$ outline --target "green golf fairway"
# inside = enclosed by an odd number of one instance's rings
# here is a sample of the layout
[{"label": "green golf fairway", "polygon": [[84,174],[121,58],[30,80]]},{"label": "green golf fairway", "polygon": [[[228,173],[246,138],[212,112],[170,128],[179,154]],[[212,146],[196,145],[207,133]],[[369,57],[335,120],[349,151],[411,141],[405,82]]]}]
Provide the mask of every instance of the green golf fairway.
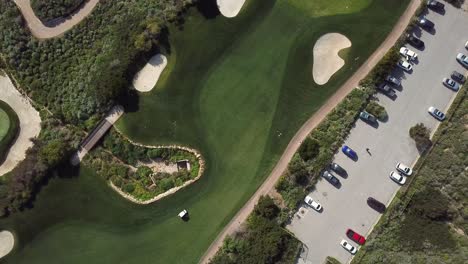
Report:
[{"label": "green golf fairway", "polygon": [[[297,0],[248,0],[238,17],[229,19],[219,16],[209,19],[201,15],[196,8],[191,8],[186,15],[183,29],[170,28],[171,53],[167,52],[169,63],[156,87],[151,93],[140,96],[138,110],[127,114],[119,121],[118,127],[133,140],[147,144],[176,143],[193,147],[201,151],[207,163],[206,172],[199,181],[169,197],[148,206],[135,205],[121,198],[90,170],[83,167],[76,177],[67,177],[70,173],[62,173],[63,177],[53,179],[39,193],[33,208],[0,220],[0,228],[15,232],[17,242],[14,251],[3,260],[10,263],[196,263],[220,231],[260,185],[276,163],[289,141],[304,121],[314,113],[351,75],[382,42],[408,4],[409,0],[367,0],[353,1],[353,11],[346,11],[336,2],[337,11],[329,9],[323,14],[313,13],[311,5]],[[352,47],[343,54],[346,65],[324,86],[315,85],[312,76],[312,48],[318,37],[330,32],[338,32],[351,39]],[[176,215],[183,209],[189,210],[190,220],[184,223]],[[326,3],[330,0],[316,0],[317,3]]]}]

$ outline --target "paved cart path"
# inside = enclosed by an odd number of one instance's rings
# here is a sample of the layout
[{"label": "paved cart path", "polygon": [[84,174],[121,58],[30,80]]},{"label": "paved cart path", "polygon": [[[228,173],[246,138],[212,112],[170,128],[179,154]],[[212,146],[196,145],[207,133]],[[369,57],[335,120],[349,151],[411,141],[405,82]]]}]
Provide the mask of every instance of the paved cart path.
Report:
[{"label": "paved cart path", "polygon": [[93,11],[99,0],[89,0],[84,3],[76,12],[67,17],[62,18],[54,20],[51,24],[46,26],[36,15],[33,10],[31,6],[30,0],[13,0],[20,10],[24,17],[31,32],[33,36],[39,39],[45,39],[52,38],[63,35],[67,31],[79,23]]},{"label": "paved cart path", "polygon": [[213,242],[200,260],[201,263],[207,263],[216,254],[217,250],[221,247],[225,237],[236,232],[252,211],[260,196],[268,194],[273,189],[276,182],[286,169],[289,162],[299,147],[301,143],[320,122],[347,96],[370,71],[381,59],[389,49],[393,46],[404,31],[409,23],[414,13],[419,6],[420,0],[412,0],[408,7],[385,40],[378,48],[354,74],[351,78],[346,81],[332,97],[330,97],[322,107],[308,119],[291,140],[278,162],[266,180],[249,200],[238,212]]}]

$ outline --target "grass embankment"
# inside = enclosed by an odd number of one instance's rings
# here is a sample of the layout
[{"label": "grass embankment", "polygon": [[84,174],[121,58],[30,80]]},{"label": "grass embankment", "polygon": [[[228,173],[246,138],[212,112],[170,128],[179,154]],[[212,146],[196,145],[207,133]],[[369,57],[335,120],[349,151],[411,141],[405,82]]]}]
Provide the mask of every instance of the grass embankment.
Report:
[{"label": "grass embankment", "polygon": [[[38,262],[76,263],[109,262],[136,263],[149,262],[172,263],[195,263],[218,233],[261,184],[300,125],[332,95],[384,39],[405,7],[407,0],[377,0],[360,12],[345,15],[316,17],[288,1],[248,1],[245,10],[233,20],[220,17],[206,19],[194,8],[188,11],[183,29],[171,27],[169,31],[170,50],[162,50],[168,55],[169,63],[157,87],[147,95],[139,98],[139,108],[124,117],[118,127],[136,141],[150,145],[173,143],[190,146],[200,150],[205,158],[207,166],[205,175],[195,184],[157,203],[142,207],[133,206],[119,198],[88,170],[83,169],[78,178],[52,180],[38,197],[33,210],[0,221],[0,225],[16,231],[22,243],[5,261],[11,263],[30,263],[31,258]],[[347,64],[324,86],[314,85],[312,77],[312,46],[321,35],[329,32],[339,32],[347,36],[353,44],[345,60]],[[189,209],[190,221],[184,223],[177,218],[177,213],[184,208]],[[44,252],[55,247],[54,259]]]},{"label": "grass embankment", "polygon": [[0,165],[6,157],[7,153],[19,131],[19,119],[17,115],[11,107],[6,103],[0,100]]},{"label": "grass embankment", "polygon": [[388,210],[380,220],[367,240],[366,245],[361,248],[353,263],[450,263],[458,264],[466,262],[466,252],[468,252],[468,219],[467,215],[468,197],[466,190],[468,182],[468,177],[466,173],[468,140],[468,83],[459,93],[447,114],[448,119],[441,124],[432,139],[434,144],[427,154],[421,157],[415,167],[414,176],[410,177],[411,183],[400,190]]}]

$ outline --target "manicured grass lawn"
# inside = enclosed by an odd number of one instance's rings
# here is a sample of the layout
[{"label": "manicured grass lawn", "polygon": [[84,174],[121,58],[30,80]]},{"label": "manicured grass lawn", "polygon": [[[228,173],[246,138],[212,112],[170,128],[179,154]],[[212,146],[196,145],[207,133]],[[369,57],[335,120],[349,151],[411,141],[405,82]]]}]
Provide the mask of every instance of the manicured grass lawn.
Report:
[{"label": "manicured grass lawn", "polygon": [[[85,168],[77,178],[52,180],[39,196],[34,209],[0,221],[0,228],[10,228],[15,230],[21,242],[13,255],[7,258],[7,263],[30,263],[32,259],[39,263],[196,263],[214,238],[263,181],[300,125],[356,70],[383,40],[405,8],[408,0],[377,0],[358,13],[312,18],[308,9],[294,1],[251,1],[240,16],[234,19],[227,19],[220,16],[213,19],[204,19],[195,8],[188,12],[183,30],[171,28],[169,63],[157,88],[148,95],[141,96],[138,111],[127,114],[117,125],[134,140],[147,144],[176,143],[193,146],[202,152],[207,162],[207,171],[200,181],[168,198],[148,206],[133,205],[121,199]],[[314,85],[312,77],[312,48],[316,39],[327,32],[339,32],[347,36],[354,44],[344,58],[347,63],[325,86]],[[181,222],[176,214],[184,208],[188,209],[191,217],[189,222]]]},{"label": "manicured grass lawn", "polygon": [[10,127],[10,120],[7,114],[4,110],[0,108],[0,142],[3,140],[7,133]]}]

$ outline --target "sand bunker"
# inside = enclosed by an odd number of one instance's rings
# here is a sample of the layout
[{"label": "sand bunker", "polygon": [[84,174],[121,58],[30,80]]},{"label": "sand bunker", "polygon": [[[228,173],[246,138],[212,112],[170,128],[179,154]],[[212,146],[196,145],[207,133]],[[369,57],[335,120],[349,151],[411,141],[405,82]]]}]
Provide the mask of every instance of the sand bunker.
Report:
[{"label": "sand bunker", "polygon": [[25,158],[26,150],[34,145],[30,139],[38,136],[41,128],[41,120],[38,111],[36,111],[27,98],[21,95],[16,89],[8,77],[0,76],[0,99],[8,103],[18,116],[20,123],[20,132],[15,142],[10,149],[8,154],[3,164],[0,164],[0,176],[10,171],[21,161]]},{"label": "sand bunker", "polygon": [[326,84],[329,80],[345,63],[343,59],[339,57],[338,52],[343,49],[351,47],[352,43],[348,38],[341,34],[337,33],[328,33],[319,38],[316,42],[313,49],[313,68],[312,72],[314,81],[320,85]]},{"label": "sand bunker", "polygon": [[9,253],[10,253],[14,246],[14,237],[12,233],[8,231],[1,231],[0,234],[0,258],[1,258],[5,256]]},{"label": "sand bunker", "polygon": [[147,64],[138,72],[134,78],[133,83],[133,87],[137,90],[141,92],[148,92],[152,90],[156,84],[162,72],[167,64],[167,58],[161,54],[157,54],[151,58]]},{"label": "sand bunker", "polygon": [[230,18],[237,16],[245,2],[245,0],[217,0],[217,4],[220,12],[223,16]]}]

